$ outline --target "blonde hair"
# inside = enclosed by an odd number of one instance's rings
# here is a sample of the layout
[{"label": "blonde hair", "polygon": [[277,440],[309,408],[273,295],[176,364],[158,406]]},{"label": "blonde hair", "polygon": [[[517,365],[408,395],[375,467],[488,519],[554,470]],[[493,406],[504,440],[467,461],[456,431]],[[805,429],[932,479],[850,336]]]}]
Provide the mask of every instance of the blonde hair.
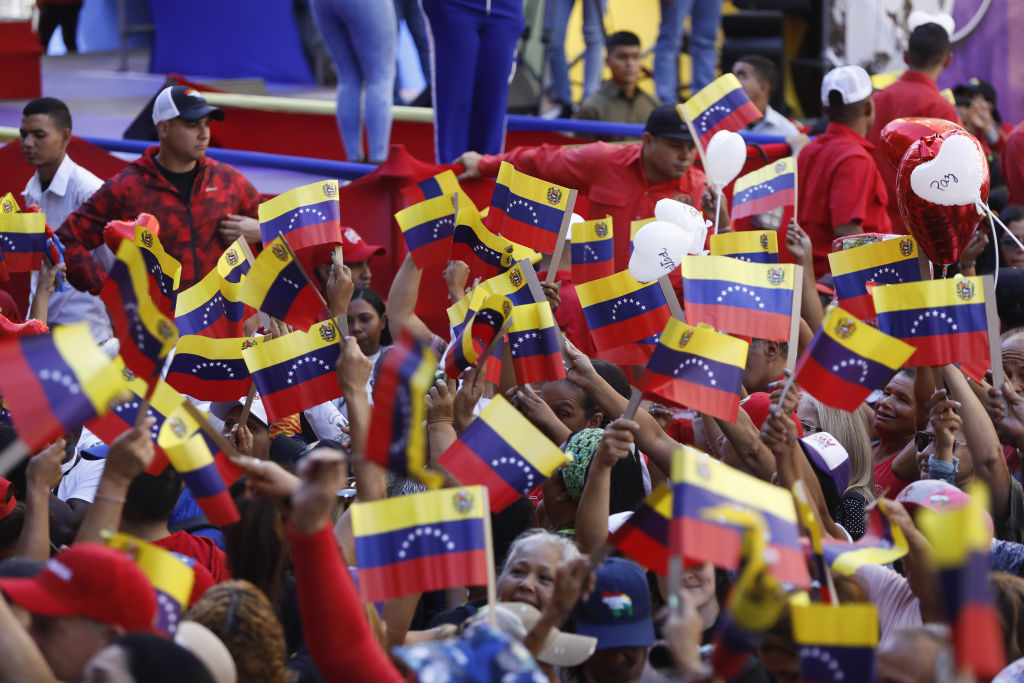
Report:
[{"label": "blonde hair", "polygon": [[850,462],[850,479],[847,491],[854,491],[861,495],[867,503],[873,502],[875,498],[873,471],[873,460],[868,419],[862,405],[855,413],[826,406],[809,394],[804,394],[801,400],[806,401],[814,408],[822,431],[830,433],[846,449]]}]

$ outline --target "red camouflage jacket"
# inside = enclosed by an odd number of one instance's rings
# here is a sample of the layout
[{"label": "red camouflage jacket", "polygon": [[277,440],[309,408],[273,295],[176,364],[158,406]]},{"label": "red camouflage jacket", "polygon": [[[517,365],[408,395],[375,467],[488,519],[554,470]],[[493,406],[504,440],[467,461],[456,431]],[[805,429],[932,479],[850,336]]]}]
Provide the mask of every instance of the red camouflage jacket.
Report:
[{"label": "red camouflage jacket", "polygon": [[261,196],[242,174],[231,166],[205,157],[199,160],[199,168],[188,205],[184,202],[176,189],[161,173],[153,158],[160,147],[149,147],[139,159],[108,180],[59,227],[58,234],[66,249],[67,276],[70,283],[79,290],[97,294],[106,278],[105,268],[93,259],[89,251],[103,245],[103,229],[109,220],[132,220],[142,211],[154,215],[160,223],[159,238],[165,250],[182,264],[180,287],[184,289],[200,279],[213,268],[227,243],[219,236],[219,222],[230,213],[256,217]]}]

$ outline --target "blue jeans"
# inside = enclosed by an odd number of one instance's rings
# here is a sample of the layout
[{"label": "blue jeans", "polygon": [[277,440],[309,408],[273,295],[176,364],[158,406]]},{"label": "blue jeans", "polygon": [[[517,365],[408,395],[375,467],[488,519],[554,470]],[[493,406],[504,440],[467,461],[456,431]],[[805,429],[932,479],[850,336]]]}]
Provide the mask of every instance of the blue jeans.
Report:
[{"label": "blue jeans", "polygon": [[[424,77],[429,80],[430,66],[429,49],[424,19],[417,0],[393,0],[396,12],[396,18],[399,23],[404,19],[413,41]],[[394,88],[395,104],[402,104],[399,99],[399,83],[396,77]]]},{"label": "blue jeans", "polygon": [[[312,9],[321,35],[335,65],[338,80],[336,117],[347,159],[354,160],[368,158],[373,162],[387,159],[392,118],[392,92],[396,71],[397,25],[393,3],[380,0],[312,0]],[[362,129],[365,121],[369,155],[363,156]]]},{"label": "blue jeans", "polygon": [[[576,0],[547,0],[545,11],[544,34],[543,39],[546,45],[546,57],[551,73],[551,99],[563,105],[572,103],[572,99],[567,62],[564,45],[569,17]],[[604,40],[603,15],[607,0],[583,0],[583,24],[582,31],[586,47],[584,55],[584,98],[597,90],[600,86],[604,62]]]},{"label": "blue jeans", "polygon": [[669,4],[662,0],[661,5],[662,16],[654,52],[654,76],[657,96],[664,104],[677,102],[679,86],[678,61],[683,39],[685,18],[689,15],[691,19],[691,46],[690,53],[693,67],[692,90],[694,94],[714,80],[717,60],[715,41],[720,23],[722,0],[672,0]]}]

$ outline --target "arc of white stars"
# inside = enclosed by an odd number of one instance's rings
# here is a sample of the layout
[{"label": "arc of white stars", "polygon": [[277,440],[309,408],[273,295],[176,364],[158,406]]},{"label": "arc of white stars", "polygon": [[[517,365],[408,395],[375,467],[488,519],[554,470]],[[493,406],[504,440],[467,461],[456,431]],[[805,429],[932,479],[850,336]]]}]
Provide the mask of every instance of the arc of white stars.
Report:
[{"label": "arc of white stars", "polygon": [[297,369],[304,363],[318,365],[325,371],[331,371],[331,369],[325,361],[319,358],[311,356],[304,356],[297,359],[289,368],[287,375],[287,384],[294,384],[294,379],[293,378]]},{"label": "arc of white stars", "polygon": [[437,240],[441,233],[440,231],[443,226],[450,225],[454,228],[454,217],[450,216],[446,216],[434,222],[432,230],[432,239]]},{"label": "arc of white stars", "polygon": [[699,129],[702,135],[710,129],[710,126],[705,122],[713,114],[720,111],[721,112],[729,113],[730,111],[729,107],[721,104],[716,104],[711,107],[700,114],[695,122],[695,126]]},{"label": "arc of white stars", "polygon": [[913,322],[910,329],[910,335],[916,334],[918,328],[926,319],[931,318],[945,322],[952,331],[957,331],[958,327],[953,316],[947,314],[943,311],[929,310],[923,312],[916,317]]},{"label": "arc of white stars", "polygon": [[715,379],[714,372],[709,365],[704,359],[696,357],[691,357],[684,360],[672,374],[678,378],[687,366],[695,366],[704,371],[709,380],[711,386],[717,386],[717,379]]},{"label": "arc of white stars", "polygon": [[800,658],[817,660],[827,667],[832,680],[837,682],[845,680],[845,674],[839,663],[832,654],[826,648],[812,647],[802,647],[800,650]]},{"label": "arc of white stars", "polygon": [[745,294],[755,302],[760,309],[764,309],[765,305],[762,299],[754,288],[742,285],[730,285],[721,290],[716,300],[717,302],[722,303],[731,293]]},{"label": "arc of white stars", "polygon": [[146,329],[139,314],[139,309],[138,304],[134,302],[125,304],[125,311],[129,320],[130,332],[135,340],[137,346],[141,349],[145,346]]},{"label": "arc of white stars", "polygon": [[455,544],[449,535],[440,528],[436,528],[430,525],[426,525],[409,532],[403,541],[398,552],[399,559],[405,559],[409,551],[411,545],[415,542],[417,538],[432,539],[439,541],[446,549],[450,551],[455,549]]},{"label": "arc of white stars", "polygon": [[585,243],[583,246],[582,262],[596,262],[600,260],[599,256],[595,249],[589,244]]},{"label": "arc of white stars", "polygon": [[[873,272],[870,278],[879,284],[884,284],[898,282],[904,282],[898,270],[886,264]],[[891,279],[882,281],[882,276],[891,276]]]},{"label": "arc of white stars", "polygon": [[13,239],[8,234],[4,233],[0,233],[0,240],[2,240],[4,251],[16,251],[15,247],[15,243]]},{"label": "arc of white stars", "polygon": [[750,195],[755,193],[761,189],[772,189],[768,183],[762,182],[750,187],[743,191],[741,198],[739,200],[740,203],[747,201],[749,199]]},{"label": "arc of white stars", "polygon": [[231,366],[221,361],[211,360],[208,359],[195,365],[196,372],[209,368],[214,369],[224,369],[230,379],[234,379],[235,375],[234,370]]},{"label": "arc of white stars", "polygon": [[540,334],[536,331],[531,331],[522,334],[518,336],[512,347],[514,351],[517,350],[521,343],[524,343],[530,339],[535,338],[539,338]]},{"label": "arc of white stars", "polygon": [[322,221],[328,220],[328,217],[321,211],[313,207],[301,207],[292,213],[289,223],[288,231],[292,229],[296,220],[299,218],[301,214],[307,213],[314,214]]},{"label": "arc of white stars", "polygon": [[534,208],[525,200],[516,196],[508,205],[507,213],[511,214],[513,209],[518,205],[522,206],[532,215],[532,223],[535,225],[539,225],[539,218]]},{"label": "arc of white stars", "polygon": [[514,468],[520,469],[527,478],[524,487],[527,490],[533,489],[535,477],[532,467],[524,460],[520,458],[510,458],[506,456],[501,456],[503,457],[491,459],[491,467],[496,470],[500,466],[510,465]]},{"label": "arc of white stars", "polygon": [[861,372],[858,382],[863,383],[867,378],[870,367],[868,363],[862,358],[849,358],[843,360],[840,362],[832,365],[832,372],[837,374],[843,369],[848,368],[859,368]]},{"label": "arc of white stars", "polygon": [[39,373],[40,380],[58,385],[68,392],[76,395],[80,393],[81,389],[77,379],[71,374],[65,373],[56,368],[43,368]]},{"label": "arc of white stars", "polygon": [[642,311],[646,311],[647,307],[638,299],[632,296],[628,296],[617,300],[613,305],[611,313],[612,320],[618,320],[618,312],[619,308],[627,304],[631,304],[637,307]]}]

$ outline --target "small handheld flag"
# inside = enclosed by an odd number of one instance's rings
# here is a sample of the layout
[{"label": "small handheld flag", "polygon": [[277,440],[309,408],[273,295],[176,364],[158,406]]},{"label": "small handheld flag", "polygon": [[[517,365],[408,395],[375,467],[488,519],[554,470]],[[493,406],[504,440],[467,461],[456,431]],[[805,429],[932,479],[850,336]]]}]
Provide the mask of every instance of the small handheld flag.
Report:
[{"label": "small handheld flag", "polygon": [[670,317],[639,381],[639,388],[677,405],[682,405],[734,423],[737,415],[748,348],[747,342],[715,331],[707,326],[692,326]]},{"label": "small handheld flag", "polygon": [[269,419],[274,420],[289,416],[341,396],[341,391],[335,372],[335,365],[340,354],[340,333],[335,321],[331,320],[312,326],[307,332],[298,331],[243,349],[242,356],[261,397]]},{"label": "small handheld flag", "polygon": [[497,513],[548,478],[555,470],[571,459],[504,398],[497,394],[492,401],[440,458],[439,463],[463,484],[485,485],[489,492],[491,511]]},{"label": "small handheld flag", "polygon": [[374,402],[369,431],[375,436],[367,442],[366,459],[407,478],[413,478],[432,488],[437,488],[443,480],[441,475],[427,470],[425,421],[426,411],[425,397],[433,384],[436,359],[429,347],[415,338],[406,329],[396,344],[386,351],[374,385]]},{"label": "small handheld flag", "polygon": [[268,243],[256,259],[238,290],[238,296],[241,301],[278,319],[304,330],[308,329],[326,309],[326,305],[318,290],[313,287],[282,235]]},{"label": "small handheld flag", "polygon": [[511,313],[513,322],[508,334],[508,342],[518,383],[530,383],[561,379],[566,378],[565,369],[561,354],[561,333],[554,320],[550,306],[546,300],[535,303],[517,305]]},{"label": "small handheld flag", "polygon": [[31,272],[39,269],[46,246],[45,213],[0,212],[0,243],[9,272]]},{"label": "small handheld flag", "polygon": [[17,200],[11,192],[8,192],[1,196],[0,197],[0,213],[19,213],[21,210]]},{"label": "small handheld flag", "polygon": [[757,170],[737,178],[734,185],[731,218],[737,219],[756,215],[794,204],[796,189],[796,159],[790,156],[778,160]]},{"label": "small handheld flag", "polygon": [[431,177],[408,186],[402,188],[401,193],[407,205],[412,205],[441,196],[457,194],[461,197],[465,196],[453,171],[449,169]]},{"label": "small handheld flag", "polygon": [[395,213],[395,217],[411,254],[418,268],[423,269],[430,265],[447,261],[451,253],[455,228],[455,220],[456,214],[452,195],[441,195],[415,204]]},{"label": "small handheld flag", "polygon": [[121,387],[119,374],[110,360],[93,341],[87,323],[56,327],[51,333],[0,339],[0,391],[10,412],[19,435],[32,452],[37,452],[48,444],[109,410],[111,401],[118,393]]},{"label": "small handheld flag", "polygon": [[496,295],[489,295],[483,302],[478,310],[474,312],[468,325],[464,325],[446,351],[444,357],[443,368],[447,376],[454,379],[471,366],[476,363],[495,337],[501,332],[512,311],[512,305],[507,297]]},{"label": "small handheld flag", "polygon": [[243,350],[256,346],[263,341],[263,337],[215,339],[194,335],[187,335],[180,338],[167,372],[166,382],[183,394],[205,401],[232,401],[247,393],[252,380],[242,355]]},{"label": "small handheld flag", "polygon": [[117,258],[100,292],[100,297],[106,304],[115,334],[120,343],[120,353],[129,369],[151,384],[158,374],[167,355],[177,342],[179,332],[172,321],[159,310],[150,293],[149,279],[142,250],[133,243],[123,240],[117,249]]},{"label": "small handheld flag", "polygon": [[[179,261],[166,252],[158,236],[158,229],[152,216],[148,214],[140,214],[139,219],[134,222],[134,243],[139,249],[150,279],[148,288],[153,299],[161,313],[170,317],[175,309],[176,295],[180,283],[181,265]],[[114,252],[119,253],[119,249]]]},{"label": "small handheld flag", "polygon": [[573,283],[577,285],[613,275],[615,271],[614,258],[613,227],[612,216],[608,216],[604,218],[577,223],[572,226],[571,247],[571,267]]},{"label": "small handheld flag", "polygon": [[182,335],[201,334],[208,337],[221,338],[243,336],[244,320],[253,313],[253,309],[242,302],[238,294],[243,279],[250,269],[253,258],[244,238],[239,238],[222,253],[215,268],[194,285],[177,295],[175,311],[175,323]]},{"label": "small handheld flag", "polygon": [[806,391],[825,404],[842,410],[855,411],[873,390],[883,387],[914,353],[914,347],[875,329],[837,307],[829,307],[821,326],[812,339],[796,366],[796,381]]},{"label": "small handheld flag", "polygon": [[106,541],[107,545],[113,549],[120,550],[130,555],[152,584],[156,596],[157,610],[154,626],[159,632],[167,636],[173,636],[176,632],[182,611],[188,606],[195,579],[194,571],[189,563],[181,556],[133,536],[118,532],[111,535]]},{"label": "small handheld flag", "polygon": [[963,363],[964,372],[977,381],[982,380],[990,362],[984,288],[981,277],[958,278],[877,286],[873,292],[874,305],[878,316],[880,330],[909,344],[917,349],[906,363],[912,366],[939,366],[951,363]]},{"label": "small handheld flag", "polygon": [[579,285],[576,290],[599,357],[616,362],[631,362],[607,355],[616,349],[645,339],[661,332],[671,316],[663,289],[658,282],[644,284],[634,280],[627,269],[610,276]]},{"label": "small handheld flag", "polygon": [[867,531],[856,543],[834,540],[823,540],[824,556],[833,572],[845,575],[853,575],[857,569],[866,564],[886,565],[896,561],[907,554],[909,547],[906,537],[885,506],[885,502],[881,501],[873,506],[867,514]]},{"label": "small handheld flag", "polygon": [[487,585],[491,574],[490,535],[487,490],[479,485],[460,488],[448,488],[353,505],[351,511],[360,590],[366,602],[375,602],[413,593],[438,590],[454,586]]},{"label": "small handheld flag", "polygon": [[274,242],[279,235],[286,235],[288,242],[308,274],[314,272],[317,266],[329,262],[334,249],[342,244],[338,181],[330,179],[315,182],[288,191],[260,204],[258,210],[261,237],[265,247]]},{"label": "small handheld flag", "polygon": [[789,264],[766,264],[748,263],[722,256],[682,256],[682,279],[687,321],[694,324],[702,322],[724,331],[767,340],[790,341],[790,320],[793,308],[796,266]]},{"label": "small handheld flag", "polygon": [[778,238],[776,231],[768,230],[764,231],[742,231],[721,233],[709,236],[710,255],[726,256],[751,263],[772,264],[779,264]]},{"label": "small handheld flag", "polygon": [[608,542],[621,552],[645,567],[663,576],[668,575],[669,539],[669,528],[672,517],[672,493],[669,483],[662,483],[646,498],[623,525],[610,536]]},{"label": "small handheld flag", "polygon": [[838,606],[815,603],[805,604],[791,604],[791,610],[794,639],[799,646],[798,654],[800,660],[801,680],[818,683],[838,682],[847,683],[872,683],[876,680],[875,669],[875,650],[879,637],[878,613],[874,605],[867,603],[854,603]]},{"label": "small handheld flag", "polygon": [[861,319],[874,318],[876,314],[871,295],[866,287],[868,282],[882,285],[921,281],[921,273],[918,261],[918,247],[913,237],[903,236],[828,254],[835,290],[840,306]]},{"label": "small handheld flag", "polygon": [[486,278],[493,277],[509,269],[516,263],[524,259],[534,263],[540,260],[541,254],[489,231],[481,221],[479,214],[474,207],[460,207],[458,211],[451,255],[452,260],[462,260],[468,264],[472,272]]},{"label": "small handheld flag", "polygon": [[721,76],[705,87],[684,103],[677,106],[683,119],[692,122],[701,147],[706,148],[709,141],[718,130],[738,131],[748,124],[761,118],[762,114],[747,96],[735,74],[728,73]]},{"label": "small handheld flag", "polygon": [[572,190],[529,175],[516,170],[511,163],[503,161],[500,166],[490,206],[488,224],[494,231],[508,239],[547,253],[552,252],[557,242],[563,223],[571,214],[576,195]]}]

